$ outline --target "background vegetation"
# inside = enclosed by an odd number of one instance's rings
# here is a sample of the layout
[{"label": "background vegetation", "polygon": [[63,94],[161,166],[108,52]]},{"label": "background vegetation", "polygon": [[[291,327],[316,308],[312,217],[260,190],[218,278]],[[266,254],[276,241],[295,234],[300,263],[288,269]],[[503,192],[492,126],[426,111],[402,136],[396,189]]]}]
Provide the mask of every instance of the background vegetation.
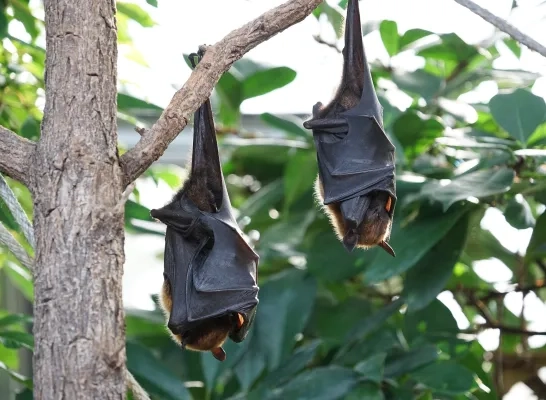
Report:
[{"label": "background vegetation", "polygon": [[[260,303],[255,324],[244,344],[226,344],[227,361],[221,364],[210,355],[180,351],[167,335],[160,311],[126,310],[128,368],[155,399],[175,400],[188,399],[497,399],[517,381],[524,381],[543,397],[545,386],[535,377],[539,368],[546,365],[545,348],[530,346],[525,312],[514,313],[503,305],[509,291],[545,300],[546,270],[546,103],[530,90],[538,76],[526,71],[494,69],[501,40],[519,57],[521,50],[515,41],[501,37],[485,48],[467,44],[455,34],[441,34],[415,29],[400,33],[394,21],[382,21],[379,26],[364,26],[365,33],[378,28],[389,56],[410,50],[424,58],[424,67],[413,72],[400,72],[388,65],[373,65],[373,75],[384,110],[385,127],[397,150],[397,205],[391,243],[398,256],[394,259],[379,250],[345,252],[313,199],[312,186],[317,170],[312,137],[297,118],[262,113],[261,119],[275,129],[274,137],[243,130],[240,109],[243,100],[265,94],[292,82],[297,72],[281,65],[271,68],[243,59],[222,77],[213,95],[223,160],[232,202],[239,212],[239,222],[252,239],[261,257],[259,269]],[[45,52],[37,43],[44,30],[43,23],[30,11],[27,0],[0,0],[0,124],[31,140],[39,138]],[[32,379],[20,373],[20,358],[32,348],[32,316],[1,309],[0,314],[0,368],[21,386],[16,400],[32,399]],[[498,209],[513,228],[534,230],[525,252],[517,253],[505,248],[493,233],[479,225],[487,209]],[[6,278],[2,293],[14,286],[29,301],[33,300],[31,275],[10,252],[0,249],[0,268]],[[132,45],[126,27],[130,19],[149,29],[154,23],[141,6],[117,1],[119,42]],[[473,267],[477,261],[495,258],[513,271],[511,280],[502,291],[479,276]],[[118,98],[119,118],[137,123],[140,110],[159,112],[161,108],[121,92]],[[150,221],[149,210],[139,203],[138,191],[126,207],[126,229],[131,232],[154,232],[135,221]],[[459,96],[492,79],[501,91],[486,104],[465,104]],[[388,81],[414,100],[405,112],[390,104],[383,92]],[[0,200],[0,220],[32,254],[32,250],[8,207]],[[436,297],[449,290],[470,324],[461,330],[449,308]],[[324,3],[313,15],[324,14],[339,33],[346,0],[336,7]],[[491,327],[501,332],[500,348],[486,352],[475,335]],[[145,176],[177,188],[180,182],[169,169],[152,167]],[[8,179],[9,185],[31,219],[33,203],[25,186]],[[23,24],[28,39],[12,37],[7,28],[13,24]]]}]

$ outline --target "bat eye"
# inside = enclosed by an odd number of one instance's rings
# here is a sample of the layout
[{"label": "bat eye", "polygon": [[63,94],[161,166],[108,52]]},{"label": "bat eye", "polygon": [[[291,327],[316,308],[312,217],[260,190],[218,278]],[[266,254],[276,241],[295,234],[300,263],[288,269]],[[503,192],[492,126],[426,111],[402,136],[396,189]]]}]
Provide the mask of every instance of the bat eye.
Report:
[{"label": "bat eye", "polygon": [[389,195],[385,205],[385,210],[388,212],[390,212],[392,204],[392,200],[390,196]]}]

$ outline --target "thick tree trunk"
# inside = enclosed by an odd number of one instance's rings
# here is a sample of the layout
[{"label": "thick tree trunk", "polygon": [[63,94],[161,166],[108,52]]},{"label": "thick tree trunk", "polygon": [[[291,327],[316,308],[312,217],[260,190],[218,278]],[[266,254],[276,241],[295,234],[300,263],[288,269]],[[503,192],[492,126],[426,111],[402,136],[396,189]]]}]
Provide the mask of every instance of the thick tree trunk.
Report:
[{"label": "thick tree trunk", "polygon": [[35,199],[34,218],[36,245],[34,326],[35,342],[34,365],[34,395],[37,400],[123,399],[125,392],[123,368],[125,363],[124,322],[121,287],[123,262],[123,219],[121,210],[115,209],[122,191],[121,171],[118,163],[116,121],[117,38],[114,0],[45,0],[47,42],[46,81],[46,100],[41,137],[32,163],[33,175],[31,186]]}]

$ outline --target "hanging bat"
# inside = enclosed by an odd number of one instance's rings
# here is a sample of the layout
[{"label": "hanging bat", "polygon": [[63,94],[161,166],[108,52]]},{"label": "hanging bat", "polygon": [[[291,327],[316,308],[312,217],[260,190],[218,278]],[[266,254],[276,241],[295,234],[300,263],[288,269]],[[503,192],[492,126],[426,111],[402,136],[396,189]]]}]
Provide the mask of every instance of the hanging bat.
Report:
[{"label": "hanging bat", "polygon": [[[233,215],[221,168],[212,111],[208,98],[194,114],[193,152],[190,176],[170,203],[162,208],[151,210],[151,216],[167,225],[164,261],[164,279],[160,299],[160,305],[168,321],[167,326],[174,340],[184,348],[197,351],[210,351],[221,362],[227,358],[222,346],[228,337],[236,343],[244,340],[254,319],[258,302],[257,269],[259,257],[247,243]],[[195,59],[201,60],[205,51],[201,48],[199,54],[192,53],[189,57],[194,68],[196,64]]]},{"label": "hanging bat", "polygon": [[345,45],[343,51],[344,65],[341,83],[333,100],[326,106],[319,102],[313,108],[312,118],[303,124],[305,128],[312,130],[316,149],[319,172],[315,187],[316,196],[323,204],[336,233],[348,251],[352,251],[356,247],[365,249],[377,244],[394,257],[395,253],[388,243],[396,200],[395,187],[395,148],[386,135],[383,126],[383,111],[376,95],[364,50],[358,0],[348,0],[345,33]]}]

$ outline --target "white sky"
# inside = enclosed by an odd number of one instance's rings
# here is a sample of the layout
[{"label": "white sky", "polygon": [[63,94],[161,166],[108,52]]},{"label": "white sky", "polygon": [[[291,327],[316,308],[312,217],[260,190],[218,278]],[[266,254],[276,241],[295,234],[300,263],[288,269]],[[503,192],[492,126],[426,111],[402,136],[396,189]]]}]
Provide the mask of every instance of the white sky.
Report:
[{"label": "white sky", "polygon": [[[181,54],[195,51],[200,44],[213,44],[230,32],[269,9],[284,2],[283,0],[203,0],[159,0],[159,8],[149,7],[144,0],[134,0],[149,11],[159,26],[146,30],[136,25],[131,31],[135,44],[150,65],[149,69],[138,66],[133,62],[120,58],[119,78],[136,82],[141,89],[136,92],[161,106],[168,104],[176,88],[180,88],[190,74]],[[318,24],[315,18],[311,16],[248,53],[253,60],[270,64],[288,66],[299,72],[296,80],[286,87],[266,95],[246,101],[242,104],[242,111],[246,113],[310,113],[311,106],[320,100],[327,101],[336,88],[341,71],[340,57],[334,50],[314,42],[312,35],[322,31],[323,37],[329,41],[334,39],[333,32]],[[455,32],[464,40],[474,44],[490,37],[494,30],[492,26],[452,0],[364,0],[360,2],[362,22],[389,19],[397,21],[401,33],[412,28],[421,28],[440,33]],[[546,32],[543,21],[546,14],[546,5],[536,8],[541,0],[521,0],[522,9],[514,12],[509,21],[539,42],[546,43]],[[496,67],[526,69],[546,75],[546,59],[524,48],[521,62],[507,48],[503,53],[503,57],[496,62]],[[378,33],[374,32],[366,37],[365,44],[369,60],[378,59],[387,64],[389,60]],[[476,2],[504,19],[509,16],[511,0],[482,0]],[[407,54],[395,57],[392,61],[395,66],[411,69],[417,68],[414,58]],[[546,97],[546,77],[537,82],[534,92]],[[481,97],[486,101],[496,93],[496,88],[486,84]],[[139,90],[136,86],[130,85],[131,90]]]}]

